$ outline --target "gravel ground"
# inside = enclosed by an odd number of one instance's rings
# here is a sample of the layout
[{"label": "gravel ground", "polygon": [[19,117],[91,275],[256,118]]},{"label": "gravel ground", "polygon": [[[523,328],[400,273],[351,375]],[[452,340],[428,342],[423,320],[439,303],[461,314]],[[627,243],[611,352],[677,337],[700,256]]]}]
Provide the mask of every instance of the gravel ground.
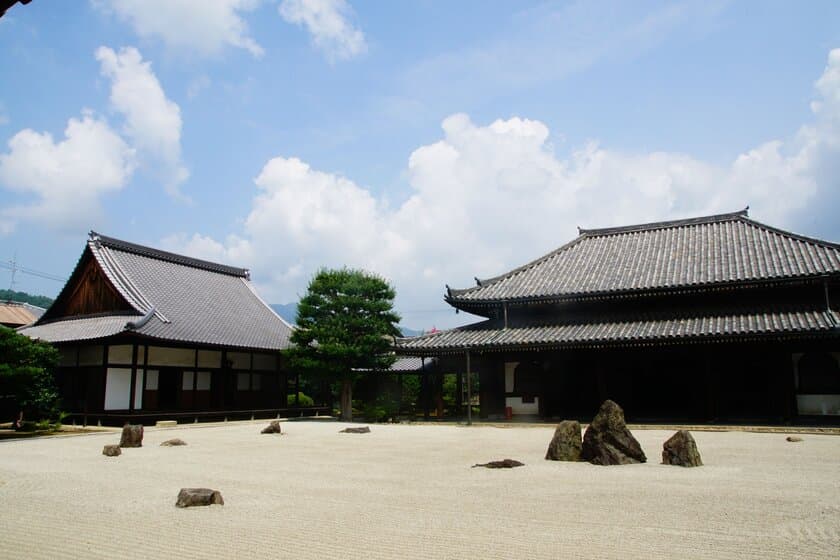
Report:
[{"label": "gravel ground", "polygon": [[[263,558],[318,559],[593,558],[694,558],[701,559],[840,558],[840,436],[805,434],[803,443],[786,443],[785,435],[738,432],[695,432],[705,466],[692,469],[660,465],[661,447],[671,431],[641,430],[634,432],[649,458],[648,464],[609,467],[544,461],[543,457],[554,427],[505,428],[420,425],[373,425],[371,434],[339,434],[342,423],[284,422],[284,435],[260,435],[263,421],[146,430],[144,448],[124,449],[120,458],[102,456],[102,445],[119,442],[117,432],[0,442],[0,558]],[[184,509],[173,506],[180,487],[209,487],[222,491],[226,505]],[[505,458],[521,460],[526,466],[508,470],[470,468],[474,464]],[[161,441],[178,437],[189,443],[186,447],[159,447]]]}]

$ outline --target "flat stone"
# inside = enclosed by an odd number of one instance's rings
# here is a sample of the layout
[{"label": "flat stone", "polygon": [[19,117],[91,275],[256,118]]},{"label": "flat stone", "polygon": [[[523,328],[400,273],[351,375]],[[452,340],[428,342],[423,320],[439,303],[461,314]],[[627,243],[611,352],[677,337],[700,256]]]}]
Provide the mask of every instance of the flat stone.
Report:
[{"label": "flat stone", "polygon": [[103,449],[102,454],[111,457],[117,456],[121,455],[121,449],[119,445],[114,444],[104,445]]},{"label": "flat stone", "polygon": [[205,506],[217,504],[224,505],[224,501],[219,491],[206,488],[182,488],[178,495],[177,501],[175,505],[182,508],[198,506]]},{"label": "flat stone", "polygon": [[177,421],[175,420],[158,420],[155,424],[156,427],[176,427],[177,425]]},{"label": "flat stone", "polygon": [[786,441],[791,442],[801,442],[804,440],[800,437],[796,436],[788,436],[786,439]]},{"label": "flat stone", "polygon": [[123,427],[119,446],[123,448],[127,448],[142,447],[142,443],[144,431],[142,424],[134,425],[127,424]]},{"label": "flat stone", "polygon": [[281,424],[279,420],[272,420],[270,424],[261,431],[262,434],[282,434]]},{"label": "flat stone", "polygon": [[370,433],[371,429],[367,426],[362,427],[349,427],[342,430],[338,433],[354,433],[359,434],[366,433]]},{"label": "flat stone", "polygon": [[581,427],[578,421],[568,420],[563,420],[556,428],[545,457],[546,460],[561,461],[580,461],[582,443],[581,434]]},{"label": "flat stone", "polygon": [[687,467],[695,467],[703,465],[696,443],[691,433],[685,430],[679,430],[663,444],[662,461],[663,464]]},{"label": "flat stone", "polygon": [[502,459],[504,460],[491,461],[487,463],[481,464],[476,464],[471,468],[480,467],[489,468],[493,469],[504,468],[513,468],[517,467],[524,466],[524,463],[516,460],[510,459]]},{"label": "flat stone", "polygon": [[585,432],[582,444],[581,455],[582,460],[598,465],[618,465],[640,463],[646,463],[646,457],[640,445],[626,426],[623,411],[619,405],[610,400],[606,400],[601,406],[596,416]]},{"label": "flat stone", "polygon": [[187,445],[187,443],[181,439],[177,438],[173,438],[175,439],[166,440],[159,445],[164,446],[183,446]]}]

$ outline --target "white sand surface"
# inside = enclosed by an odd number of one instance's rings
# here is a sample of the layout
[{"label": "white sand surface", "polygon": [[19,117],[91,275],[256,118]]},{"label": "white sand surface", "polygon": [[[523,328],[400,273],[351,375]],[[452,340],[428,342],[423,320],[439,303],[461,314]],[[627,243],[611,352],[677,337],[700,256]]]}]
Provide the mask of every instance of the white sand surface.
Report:
[{"label": "white sand surface", "polygon": [[[694,434],[706,466],[692,469],[659,465],[662,444],[672,432],[642,429],[634,432],[650,459],[648,464],[610,467],[544,461],[544,453],[553,432],[552,426],[499,428],[486,426],[372,425],[372,434],[339,434],[342,423],[284,422],[284,436],[259,434],[266,421],[146,430],[144,446],[111,459],[100,454],[104,444],[119,442],[117,433],[0,442],[0,559],[80,558],[160,558],[421,559],[706,558],[711,559],[840,558],[840,436],[804,435],[801,443],[786,443],[785,435],[736,432],[699,432]],[[181,487],[208,487],[221,490],[226,505],[184,509],[173,506]],[[504,458],[519,459],[527,466],[508,470],[470,468],[475,463]],[[162,440],[184,438],[187,447],[159,447]]]}]

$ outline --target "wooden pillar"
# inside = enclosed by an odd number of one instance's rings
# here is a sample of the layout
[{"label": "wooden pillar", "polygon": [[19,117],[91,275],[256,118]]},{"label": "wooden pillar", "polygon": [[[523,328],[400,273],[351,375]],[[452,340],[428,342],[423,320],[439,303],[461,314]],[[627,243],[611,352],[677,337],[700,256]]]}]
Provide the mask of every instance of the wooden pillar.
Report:
[{"label": "wooden pillar", "polygon": [[130,392],[129,412],[135,412],[135,407],[136,390],[137,370],[138,348],[137,343],[133,343],[132,348],[132,362],[131,369]]},{"label": "wooden pillar", "polygon": [[430,388],[428,371],[424,368],[421,374],[421,398],[423,410],[424,420],[429,420],[430,414]]},{"label": "wooden pillar", "polygon": [[[472,397],[471,388],[471,373],[470,352],[467,348],[466,355],[466,367],[467,389],[467,425],[471,425],[471,395]],[[459,393],[460,396],[460,390]]]}]

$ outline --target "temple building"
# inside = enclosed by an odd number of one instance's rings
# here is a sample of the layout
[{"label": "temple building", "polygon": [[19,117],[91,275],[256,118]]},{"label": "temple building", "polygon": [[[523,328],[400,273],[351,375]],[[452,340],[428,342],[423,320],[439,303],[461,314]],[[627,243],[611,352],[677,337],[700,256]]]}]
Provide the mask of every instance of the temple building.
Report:
[{"label": "temple building", "polygon": [[291,327],[261,300],[252,286],[248,270],[195,259],[115,239],[92,232],[75,270],[53,304],[34,324],[17,332],[52,343],[60,350],[61,360],[57,375],[63,409],[75,416],[111,423],[189,416],[268,412],[285,408],[289,382],[279,352],[289,346]]},{"label": "temple building", "polygon": [[457,309],[486,318],[476,324],[397,341],[398,354],[439,358],[443,368],[479,376],[480,415],[492,418],[507,414],[590,419],[604,399],[611,398],[623,406],[630,421],[740,422],[840,422],[840,245],[791,233],[750,219],[746,210],[729,214],[604,229],[581,229],[577,238],[541,258],[466,289],[448,289],[444,300]]}]

